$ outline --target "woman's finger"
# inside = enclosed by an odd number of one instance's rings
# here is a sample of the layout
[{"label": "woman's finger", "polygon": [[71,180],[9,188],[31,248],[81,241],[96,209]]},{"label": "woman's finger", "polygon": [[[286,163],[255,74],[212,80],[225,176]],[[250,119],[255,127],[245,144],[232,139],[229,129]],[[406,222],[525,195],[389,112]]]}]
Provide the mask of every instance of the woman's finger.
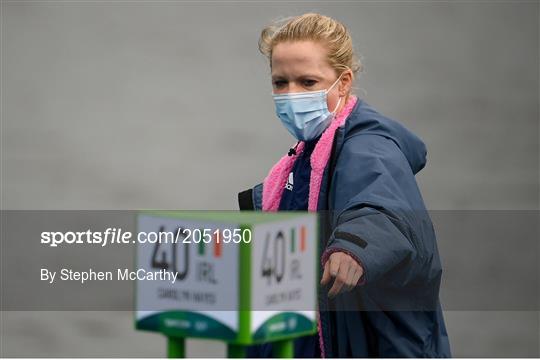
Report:
[{"label": "woman's finger", "polygon": [[324,266],[324,269],[321,281],[321,284],[324,285],[328,283],[331,278],[329,260],[327,260]]},{"label": "woman's finger", "polygon": [[333,277],[337,277],[340,266],[341,261],[339,252],[334,252],[336,253],[331,254],[328,260],[329,263],[330,261],[330,275]]},{"label": "woman's finger", "polygon": [[357,285],[364,272],[364,271],[361,265],[358,265],[357,272],[355,274],[355,278],[354,276],[353,282],[355,286]]},{"label": "woman's finger", "polygon": [[359,278],[360,280],[361,270],[358,268],[357,268],[354,273],[352,280],[352,284],[351,286],[352,288],[356,287],[356,283],[357,285]]},{"label": "woman's finger", "polygon": [[334,283],[328,294],[329,297],[332,297],[338,294],[341,290],[347,279],[349,268],[348,264],[347,264],[339,259],[339,270],[335,278]]},{"label": "woman's finger", "polygon": [[349,291],[353,289],[355,287],[356,283],[354,280],[358,271],[359,271],[357,267],[355,266],[349,266],[349,270],[345,287],[344,286],[344,291]]}]

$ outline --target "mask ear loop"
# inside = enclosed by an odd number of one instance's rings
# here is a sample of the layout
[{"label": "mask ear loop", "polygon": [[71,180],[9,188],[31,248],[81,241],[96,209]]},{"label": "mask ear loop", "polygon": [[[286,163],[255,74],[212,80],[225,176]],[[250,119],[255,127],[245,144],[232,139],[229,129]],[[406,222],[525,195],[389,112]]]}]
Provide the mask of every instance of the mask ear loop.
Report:
[{"label": "mask ear loop", "polygon": [[335,109],[331,113],[335,115],[335,113],[338,108],[342,98],[342,96],[340,96],[337,104],[336,105]]},{"label": "mask ear loop", "polygon": [[[326,89],[326,96],[330,90],[337,84],[344,72],[342,72],[338,78],[336,80],[331,86],[327,91]],[[337,104],[336,105],[335,109],[331,113],[335,115],[335,112],[338,108],[342,98],[342,96],[340,96]]]},{"label": "mask ear loop", "polygon": [[330,87],[330,89],[329,87],[326,91],[326,94],[328,94],[328,93],[338,82],[343,74],[343,72]]}]

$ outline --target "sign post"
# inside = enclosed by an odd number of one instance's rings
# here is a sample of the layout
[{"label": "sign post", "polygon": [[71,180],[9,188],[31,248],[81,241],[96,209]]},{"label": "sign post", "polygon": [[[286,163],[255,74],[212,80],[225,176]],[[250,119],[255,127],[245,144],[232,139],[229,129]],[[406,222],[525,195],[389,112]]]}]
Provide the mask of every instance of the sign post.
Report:
[{"label": "sign post", "polygon": [[167,340],[167,347],[168,345],[167,353],[169,358],[184,358],[185,356],[185,338],[181,337],[175,337],[169,336]]},{"label": "sign post", "polygon": [[276,213],[217,211],[141,211],[137,216],[137,232],[139,237],[136,259],[136,269],[163,275],[152,280],[138,280],[136,286],[135,329],[160,332],[168,337],[168,357],[186,357],[185,339],[189,337],[220,340],[227,343],[227,357],[245,357],[246,346],[272,341],[275,357],[293,357],[293,339],[316,332],[316,299],[318,266],[318,226],[316,214],[307,212],[280,212]]}]

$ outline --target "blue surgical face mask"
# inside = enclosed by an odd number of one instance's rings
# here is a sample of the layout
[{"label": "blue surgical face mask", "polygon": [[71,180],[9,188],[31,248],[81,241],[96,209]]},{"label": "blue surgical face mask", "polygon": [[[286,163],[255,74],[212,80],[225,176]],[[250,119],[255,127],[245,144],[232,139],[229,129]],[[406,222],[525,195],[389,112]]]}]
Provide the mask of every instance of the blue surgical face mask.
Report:
[{"label": "blue surgical face mask", "polygon": [[341,100],[340,98],[333,112],[329,111],[327,105],[327,94],[337,83],[341,76],[326,90],[278,94],[272,93],[276,110],[276,114],[280,119],[288,131],[298,140],[307,141],[317,138],[325,130],[332,120],[339,105]]}]

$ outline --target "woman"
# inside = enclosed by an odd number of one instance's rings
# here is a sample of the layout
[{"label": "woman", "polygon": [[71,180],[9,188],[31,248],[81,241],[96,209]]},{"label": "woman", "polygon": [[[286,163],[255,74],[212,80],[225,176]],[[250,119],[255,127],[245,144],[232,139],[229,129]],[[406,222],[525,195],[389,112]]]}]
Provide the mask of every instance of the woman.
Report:
[{"label": "woman", "polygon": [[[351,92],[355,73],[362,70],[362,65],[353,52],[352,41],[347,29],[334,19],[314,13],[308,13],[265,28],[261,34],[259,49],[269,58],[276,114],[286,128],[299,141],[272,168],[263,182],[239,194],[240,209],[265,211],[298,210],[318,211],[321,216],[321,284],[319,298],[318,334],[295,340],[295,357],[450,357],[450,347],[438,296],[442,272],[433,228],[414,176],[426,165],[426,147],[420,139],[398,122],[383,115]],[[249,357],[271,357],[271,343],[251,347],[248,352]]]}]

